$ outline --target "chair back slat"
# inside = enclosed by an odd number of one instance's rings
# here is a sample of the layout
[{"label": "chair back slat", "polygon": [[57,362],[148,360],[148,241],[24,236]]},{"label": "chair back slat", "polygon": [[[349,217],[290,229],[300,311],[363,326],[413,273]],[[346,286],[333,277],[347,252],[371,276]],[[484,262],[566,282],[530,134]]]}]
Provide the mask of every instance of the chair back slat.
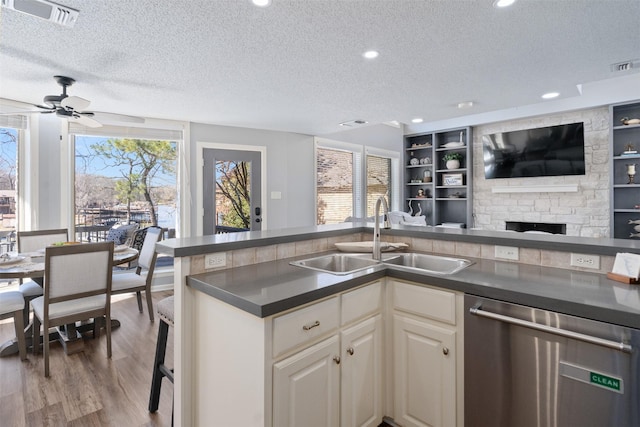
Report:
[{"label": "chair back slat", "polygon": [[113,242],[99,242],[46,248],[45,257],[45,276],[44,287],[45,297],[51,303],[111,292],[111,274],[113,259]]},{"label": "chair back slat", "polygon": [[24,231],[18,232],[17,237],[18,251],[22,253],[33,252],[44,248],[54,243],[68,241],[68,229],[52,229],[50,230]]},{"label": "chair back slat", "polygon": [[162,231],[161,227],[148,227],[142,248],[141,248],[138,260],[138,266],[149,270],[153,264],[155,260],[156,255],[155,250],[155,244],[160,240]]}]

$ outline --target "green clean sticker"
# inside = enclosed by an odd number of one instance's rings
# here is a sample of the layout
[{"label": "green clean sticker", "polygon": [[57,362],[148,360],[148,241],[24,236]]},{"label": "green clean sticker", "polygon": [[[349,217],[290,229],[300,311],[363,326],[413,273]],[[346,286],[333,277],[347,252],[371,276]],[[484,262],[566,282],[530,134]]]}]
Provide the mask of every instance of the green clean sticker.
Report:
[{"label": "green clean sticker", "polygon": [[622,378],[617,377],[592,370],[586,367],[573,364],[563,361],[559,361],[559,374],[564,377],[579,381],[590,385],[599,387],[617,393],[624,394],[624,386]]},{"label": "green clean sticker", "polygon": [[602,387],[611,389],[615,391],[620,392],[622,383],[620,379],[594,372],[590,372],[590,383],[598,385]]}]

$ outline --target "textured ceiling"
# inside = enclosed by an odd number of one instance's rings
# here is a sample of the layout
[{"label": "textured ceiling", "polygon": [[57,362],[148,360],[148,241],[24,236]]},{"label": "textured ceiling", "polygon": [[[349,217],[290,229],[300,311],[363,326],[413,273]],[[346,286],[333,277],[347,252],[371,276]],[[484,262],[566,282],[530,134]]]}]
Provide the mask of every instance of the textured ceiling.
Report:
[{"label": "textured ceiling", "polygon": [[[506,10],[493,9],[491,0],[274,0],[269,8],[257,8],[247,0],[57,0],[81,12],[75,27],[67,28],[4,8],[0,10],[0,98],[40,104],[44,95],[61,93],[52,75],[66,75],[78,80],[68,93],[90,99],[92,110],[148,117],[297,132],[316,135],[340,131],[338,123],[360,118],[375,124],[393,120],[408,123],[414,116],[433,121],[539,103],[541,93],[554,90],[566,97],[580,96],[576,85],[618,77],[610,68],[611,63],[640,59],[640,0],[520,0]],[[370,48],[381,52],[375,61],[366,60],[360,55]],[[471,100],[477,105],[471,110],[457,110],[456,103]],[[639,66],[628,73],[639,73]]]}]

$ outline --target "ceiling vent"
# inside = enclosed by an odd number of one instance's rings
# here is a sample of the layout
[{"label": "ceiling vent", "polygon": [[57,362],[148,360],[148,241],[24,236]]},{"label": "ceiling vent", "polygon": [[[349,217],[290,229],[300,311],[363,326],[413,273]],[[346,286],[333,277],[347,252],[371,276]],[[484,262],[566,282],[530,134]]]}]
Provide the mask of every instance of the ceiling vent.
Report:
[{"label": "ceiling vent", "polygon": [[634,68],[634,65],[636,66],[640,65],[640,60],[636,60],[634,64],[634,61],[627,61],[619,63],[613,64],[611,66],[612,71],[615,72],[621,72],[628,71]]},{"label": "ceiling vent", "polygon": [[343,122],[339,124],[340,126],[349,127],[360,126],[368,123],[367,121],[363,120],[350,120],[352,121]]},{"label": "ceiling vent", "polygon": [[75,23],[79,15],[79,11],[45,0],[1,0],[3,7],[40,18],[63,26],[72,27]]}]

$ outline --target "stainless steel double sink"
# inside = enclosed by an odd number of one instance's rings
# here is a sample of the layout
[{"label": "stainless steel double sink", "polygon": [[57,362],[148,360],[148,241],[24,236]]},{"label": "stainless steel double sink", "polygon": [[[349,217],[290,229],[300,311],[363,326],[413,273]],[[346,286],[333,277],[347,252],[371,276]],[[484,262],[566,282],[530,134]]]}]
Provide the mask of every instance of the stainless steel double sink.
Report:
[{"label": "stainless steel double sink", "polygon": [[473,262],[465,259],[417,253],[391,253],[383,254],[381,262],[373,259],[371,253],[356,254],[344,253],[331,254],[290,262],[291,265],[338,275],[345,275],[372,268],[394,268],[409,271],[440,275],[451,275],[473,264]]}]

